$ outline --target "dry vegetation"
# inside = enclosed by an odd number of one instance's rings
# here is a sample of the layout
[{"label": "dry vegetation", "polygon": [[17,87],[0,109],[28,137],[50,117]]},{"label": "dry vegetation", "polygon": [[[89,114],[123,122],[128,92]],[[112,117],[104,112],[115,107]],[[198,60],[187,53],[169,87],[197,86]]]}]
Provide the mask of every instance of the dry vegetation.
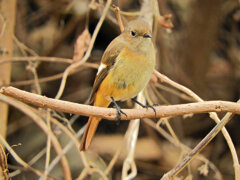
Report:
[{"label": "dry vegetation", "polygon": [[[233,0],[126,0],[0,0],[0,85],[1,89],[0,98],[0,180],[13,179],[156,179],[167,179],[222,180],[240,179],[240,167],[239,163],[240,145],[239,122],[240,106],[237,102],[240,94],[240,39],[239,35],[240,25],[240,14],[239,1]],[[153,24],[153,39],[157,52],[157,63],[156,70],[144,92],[138,96],[138,101],[156,104],[157,115],[150,109],[134,109],[134,104],[130,101],[120,104],[129,117],[123,116],[120,124],[114,121],[117,112],[111,108],[100,108],[84,105],[90,93],[101,56],[107,46],[124,28],[121,24],[141,16]],[[104,116],[90,150],[84,153],[78,151],[79,143],[88,115]]]}]

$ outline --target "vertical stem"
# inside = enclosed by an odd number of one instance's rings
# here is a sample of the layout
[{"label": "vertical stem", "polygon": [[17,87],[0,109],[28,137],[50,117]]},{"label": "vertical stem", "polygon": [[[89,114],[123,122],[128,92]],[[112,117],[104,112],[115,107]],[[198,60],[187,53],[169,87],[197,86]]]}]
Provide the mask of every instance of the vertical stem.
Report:
[{"label": "vertical stem", "polygon": [[[16,0],[0,0],[0,61],[6,58],[8,58],[12,56],[13,48],[14,26],[15,22]],[[6,136],[8,112],[8,105],[2,102],[0,102],[0,125],[1,123],[0,130],[0,134],[4,137]],[[7,85],[10,81],[11,73],[11,64],[9,63],[5,63],[7,64],[2,64],[0,67],[0,87],[4,82],[4,84],[7,83]]]},{"label": "vertical stem", "polygon": [[[15,18],[16,0],[0,0],[0,61],[5,58],[9,57],[12,55],[13,47],[13,38],[14,30]],[[6,134],[7,127],[8,111],[8,106],[6,103],[0,102],[0,135],[5,138]],[[6,64],[2,64],[0,67],[0,86],[4,83],[8,83],[10,82],[11,72],[11,65],[12,64],[8,63]],[[0,168],[0,177],[4,176],[4,171],[5,169]]]}]

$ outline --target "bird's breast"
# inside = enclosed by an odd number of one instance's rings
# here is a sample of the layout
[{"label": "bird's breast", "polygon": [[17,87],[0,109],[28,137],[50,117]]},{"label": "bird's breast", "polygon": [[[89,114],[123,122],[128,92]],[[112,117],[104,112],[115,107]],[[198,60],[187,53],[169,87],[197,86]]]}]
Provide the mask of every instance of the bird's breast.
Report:
[{"label": "bird's breast", "polygon": [[146,56],[140,53],[135,52],[128,49],[124,49],[119,55],[116,60],[116,62],[106,78],[103,83],[105,88],[106,93],[105,94],[110,97],[111,96],[115,98],[115,100],[120,100],[124,101],[126,100],[134,97],[145,87],[151,76],[155,65],[155,63],[154,59],[150,59]]}]

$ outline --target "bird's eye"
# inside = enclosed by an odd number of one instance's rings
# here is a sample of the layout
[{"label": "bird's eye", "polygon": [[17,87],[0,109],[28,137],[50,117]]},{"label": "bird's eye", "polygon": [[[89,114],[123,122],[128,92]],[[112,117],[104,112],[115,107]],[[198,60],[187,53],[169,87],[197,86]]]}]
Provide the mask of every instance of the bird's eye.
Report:
[{"label": "bird's eye", "polygon": [[136,33],[133,31],[131,31],[131,36],[134,37],[136,36]]}]

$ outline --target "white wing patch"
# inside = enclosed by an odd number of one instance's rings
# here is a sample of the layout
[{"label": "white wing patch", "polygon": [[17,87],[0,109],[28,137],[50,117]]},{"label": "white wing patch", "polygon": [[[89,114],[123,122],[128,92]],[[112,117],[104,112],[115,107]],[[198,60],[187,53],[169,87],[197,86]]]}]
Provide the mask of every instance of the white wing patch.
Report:
[{"label": "white wing patch", "polygon": [[98,69],[97,75],[104,69],[106,68],[106,65],[102,63],[101,63]]}]

